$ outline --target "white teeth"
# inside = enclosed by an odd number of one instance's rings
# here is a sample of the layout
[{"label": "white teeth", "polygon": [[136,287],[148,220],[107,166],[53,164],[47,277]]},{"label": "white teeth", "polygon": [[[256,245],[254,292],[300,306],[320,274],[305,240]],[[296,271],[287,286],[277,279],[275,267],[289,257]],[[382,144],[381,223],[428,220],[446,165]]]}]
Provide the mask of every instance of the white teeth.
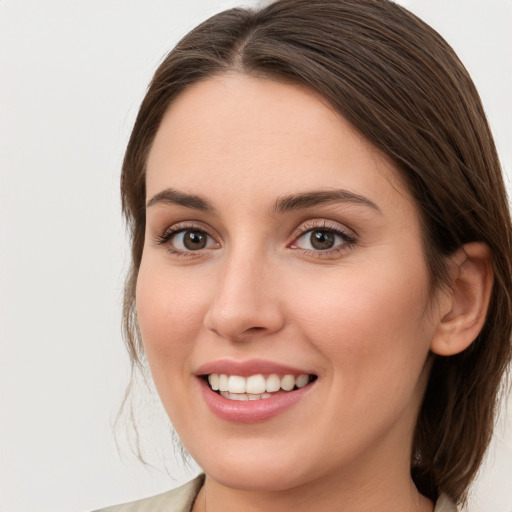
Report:
[{"label": "white teeth", "polygon": [[281,380],[281,388],[286,391],[290,391],[294,388],[295,384],[295,377],[292,375],[285,375]]},{"label": "white teeth", "polygon": [[246,394],[233,393],[229,392],[229,398],[232,400],[244,401],[248,399]]},{"label": "white teeth", "polygon": [[266,391],[269,392],[275,392],[279,390],[281,386],[281,381],[280,377],[276,374],[272,374],[267,377],[266,382]]},{"label": "white teeth", "polygon": [[219,388],[219,391],[228,391],[228,377],[226,374],[222,374],[220,375],[219,376],[219,380],[218,384]]},{"label": "white teeth", "polygon": [[228,391],[231,393],[245,393],[246,391],[246,380],[244,377],[232,375],[228,377]]},{"label": "white teeth", "polygon": [[295,381],[295,386],[296,384],[297,388],[301,388],[305,386],[309,383],[309,376],[305,374],[301,374],[303,375],[298,376]]},{"label": "white teeth", "polygon": [[221,391],[220,395],[228,399],[238,401],[251,401],[270,398],[272,395],[269,393],[256,394],[240,393],[231,393],[228,391]]},{"label": "white teeth", "polygon": [[276,374],[271,374],[265,378],[262,374],[258,374],[247,377],[223,374],[210,374],[208,377],[209,384],[214,391],[219,391],[222,396],[234,400],[255,400],[272,397],[271,393],[275,393],[282,389],[284,391],[292,391],[295,387],[299,389],[305,387],[310,381],[310,377],[306,374],[296,375],[287,374],[281,377]]},{"label": "white teeth", "polygon": [[254,375],[247,378],[246,383],[245,389],[246,393],[255,394],[263,394],[266,390],[266,382],[264,377],[260,374]]},{"label": "white teeth", "polygon": [[219,390],[219,375],[217,374],[210,374],[208,378],[211,388],[216,391]]}]

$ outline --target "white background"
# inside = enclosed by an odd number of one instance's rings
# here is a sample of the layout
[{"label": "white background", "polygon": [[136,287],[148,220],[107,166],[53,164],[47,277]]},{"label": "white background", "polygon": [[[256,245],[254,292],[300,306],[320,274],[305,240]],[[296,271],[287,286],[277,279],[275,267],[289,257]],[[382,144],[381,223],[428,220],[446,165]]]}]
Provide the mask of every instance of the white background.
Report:
[{"label": "white background", "polygon": [[[142,466],[132,455],[121,435],[120,457],[114,440],[113,424],[128,376],[128,361],[120,335],[120,310],[123,275],[127,261],[127,248],[119,211],[118,180],[123,151],[140,101],[148,81],[161,58],[183,34],[212,13],[241,3],[233,0],[45,0],[0,0],[0,482],[0,512],[79,512],[164,491],[188,478],[179,467],[172,470],[173,479],[163,471],[158,446],[169,445],[165,423],[154,400],[142,395],[142,434],[149,438],[145,450],[155,468]],[[403,4],[432,24],[453,45],[472,74],[481,93],[507,173],[512,177],[512,0],[402,0]],[[471,502],[471,512],[512,512],[512,419],[503,414],[496,438]]]}]

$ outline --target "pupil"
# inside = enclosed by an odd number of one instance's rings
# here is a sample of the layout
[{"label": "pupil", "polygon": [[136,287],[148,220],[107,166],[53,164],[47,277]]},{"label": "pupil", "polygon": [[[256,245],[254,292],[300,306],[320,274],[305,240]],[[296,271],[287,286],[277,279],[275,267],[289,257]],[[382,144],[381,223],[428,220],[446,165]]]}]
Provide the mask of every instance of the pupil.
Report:
[{"label": "pupil", "polygon": [[190,250],[196,250],[203,249],[206,245],[206,238],[203,233],[196,231],[188,231],[185,235],[183,241],[186,248]]},{"label": "pupil", "polygon": [[314,231],[311,235],[310,241],[312,246],[316,249],[323,250],[329,249],[333,247],[335,240],[335,236],[333,233],[326,231]]}]

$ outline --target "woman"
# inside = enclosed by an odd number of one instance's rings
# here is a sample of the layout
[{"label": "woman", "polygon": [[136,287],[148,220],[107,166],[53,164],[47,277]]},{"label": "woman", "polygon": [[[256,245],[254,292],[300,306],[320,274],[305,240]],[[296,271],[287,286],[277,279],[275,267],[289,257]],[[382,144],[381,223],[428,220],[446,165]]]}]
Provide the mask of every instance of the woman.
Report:
[{"label": "woman", "polygon": [[511,234],[509,213],[497,155],[479,98],[465,69],[441,36],[404,9],[384,0],[279,0],[257,12],[235,9],[216,15],[189,33],[159,66],[143,102],[125,156],[122,179],[123,208],[132,232],[132,269],[125,289],[125,328],[133,365],[148,363],[161,399],[184,445],[207,475],[171,493],[108,510],[226,511],[231,510],[452,511],[464,498],[481,461],[492,431],[497,391],[510,356],[511,312]]}]

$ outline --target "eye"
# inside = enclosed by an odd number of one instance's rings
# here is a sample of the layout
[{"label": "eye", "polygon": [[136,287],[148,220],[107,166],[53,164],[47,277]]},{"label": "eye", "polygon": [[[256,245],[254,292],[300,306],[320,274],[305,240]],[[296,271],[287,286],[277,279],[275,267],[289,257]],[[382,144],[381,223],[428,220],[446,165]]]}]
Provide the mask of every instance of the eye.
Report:
[{"label": "eye", "polygon": [[342,238],[332,232],[324,230],[312,230],[307,233],[300,238],[302,239],[306,239],[301,241],[306,243],[310,247],[303,247],[305,248],[319,250],[325,250],[330,249],[334,247],[336,243],[336,238]]},{"label": "eye", "polygon": [[171,252],[178,253],[187,253],[206,249],[210,249],[218,247],[218,243],[207,233],[203,230],[196,228],[182,228],[178,227],[170,230],[156,240],[159,245],[166,245]]},{"label": "eye", "polygon": [[211,245],[212,239],[204,231],[196,230],[183,230],[176,233],[172,236],[171,240],[174,247],[180,250],[188,250],[192,251],[204,249]]},{"label": "eye", "polygon": [[301,249],[308,251],[323,252],[337,252],[350,247],[356,242],[356,238],[350,234],[337,227],[333,227],[325,226],[317,226],[313,228],[307,229],[307,225],[302,227],[304,231],[296,238],[291,247]]}]

